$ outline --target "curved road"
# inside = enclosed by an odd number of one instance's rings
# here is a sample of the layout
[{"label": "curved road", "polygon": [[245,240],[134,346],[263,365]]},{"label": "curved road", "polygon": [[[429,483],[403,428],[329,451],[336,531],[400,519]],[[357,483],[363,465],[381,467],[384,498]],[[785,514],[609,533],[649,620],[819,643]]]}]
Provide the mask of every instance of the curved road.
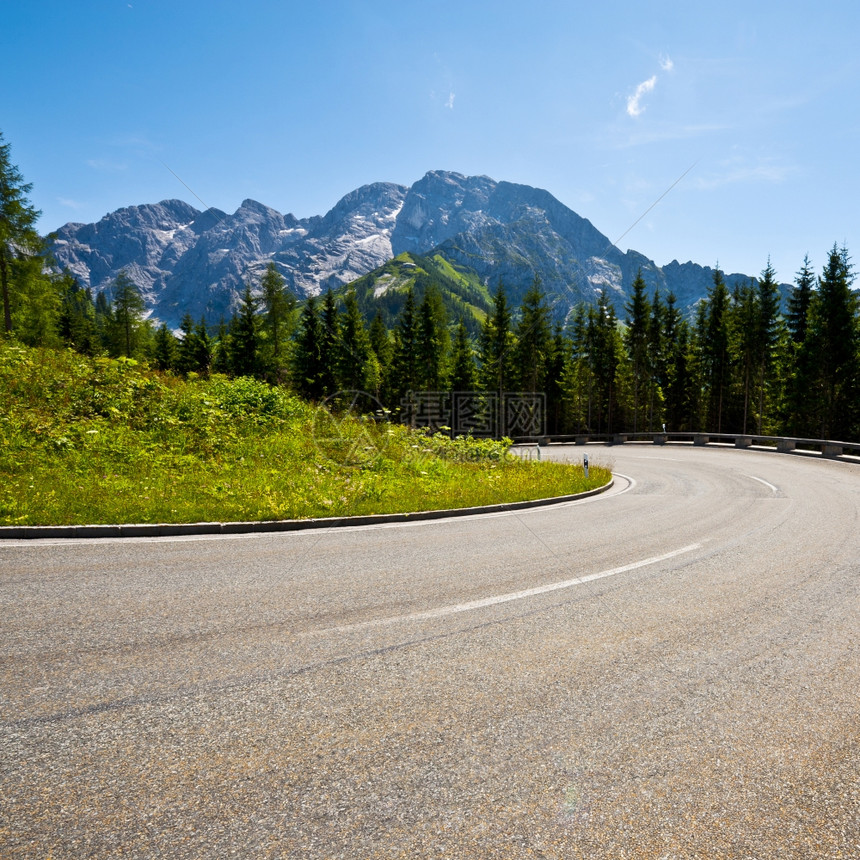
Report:
[{"label": "curved road", "polygon": [[[0,543],[0,857],[581,858],[860,858],[860,465],[799,456],[726,449],[626,445],[587,448],[591,461],[613,466],[617,486],[606,494],[576,503],[498,515],[363,528],[225,537],[14,542]],[[584,449],[560,446],[549,455],[580,459]]]}]

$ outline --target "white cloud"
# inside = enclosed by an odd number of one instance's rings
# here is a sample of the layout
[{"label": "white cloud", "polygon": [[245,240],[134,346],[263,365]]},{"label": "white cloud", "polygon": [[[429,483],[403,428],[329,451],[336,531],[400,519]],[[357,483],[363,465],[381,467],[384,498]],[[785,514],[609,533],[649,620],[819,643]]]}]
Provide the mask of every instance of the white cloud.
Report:
[{"label": "white cloud", "polygon": [[664,72],[672,72],[674,68],[674,64],[672,60],[667,56],[661,55],[659,59],[659,63],[661,68]]},{"label": "white cloud", "polygon": [[62,206],[75,210],[79,210],[84,208],[84,204],[80,202],[70,198],[58,197],[57,200]]},{"label": "white cloud", "polygon": [[640,103],[642,97],[653,90],[657,81],[657,74],[649,79],[639,84],[636,89],[633,95],[629,96],[627,102],[627,112],[630,117],[638,117],[644,110]]},{"label": "white cloud", "polygon": [[449,109],[453,110],[454,107],[455,93],[451,92],[448,97],[445,107]]}]

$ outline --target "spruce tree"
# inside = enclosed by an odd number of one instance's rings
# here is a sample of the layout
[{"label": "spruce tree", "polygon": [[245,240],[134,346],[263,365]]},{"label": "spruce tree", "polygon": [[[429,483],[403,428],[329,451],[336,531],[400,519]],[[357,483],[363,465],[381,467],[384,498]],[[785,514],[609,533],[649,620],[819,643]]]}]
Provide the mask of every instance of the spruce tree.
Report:
[{"label": "spruce tree", "polygon": [[114,355],[132,356],[142,344],[147,326],[144,320],[145,305],[138,288],[125,271],[121,270],[112,283],[111,290],[113,298],[112,307],[112,322],[109,335]]},{"label": "spruce tree", "polygon": [[455,392],[468,392],[474,390],[477,376],[474,352],[465,324],[461,321],[458,325],[451,352],[449,385],[451,390]]},{"label": "spruce tree", "polygon": [[205,317],[201,317],[194,329],[194,346],[193,359],[195,372],[199,373],[205,377],[209,376],[213,366],[215,346],[208,332]]},{"label": "spruce tree", "polygon": [[263,328],[268,338],[267,349],[267,362],[271,376],[276,380],[280,378],[281,370],[288,364],[284,354],[294,325],[295,299],[285,288],[285,282],[274,263],[269,262],[261,281],[262,297],[265,313]]},{"label": "spruce tree", "polygon": [[313,401],[319,401],[323,395],[321,348],[322,344],[322,324],[315,296],[309,296],[300,314],[298,329],[293,357],[293,378],[296,389],[303,396]]},{"label": "spruce tree", "polygon": [[762,434],[768,397],[775,385],[774,373],[776,352],[784,326],[780,314],[780,294],[775,272],[769,260],[758,281],[756,333],[757,382],[758,394],[758,435]]},{"label": "spruce tree", "polygon": [[747,432],[750,401],[759,362],[760,345],[759,340],[759,324],[760,310],[755,282],[742,283],[736,284],[732,296],[732,301],[728,318],[729,324],[730,349],[740,372],[743,397],[743,415],[741,423],[743,433]]},{"label": "spruce tree", "polygon": [[564,391],[564,382],[570,359],[570,345],[568,340],[565,336],[561,324],[557,323],[553,332],[550,347],[545,366],[546,370],[544,389],[546,396],[546,431],[551,434],[563,432],[565,416]]},{"label": "spruce tree", "polygon": [[393,349],[393,345],[383,319],[381,311],[377,310],[369,329],[370,342],[379,366],[380,380],[380,388],[385,397],[388,393],[388,386]]},{"label": "spruce tree", "polygon": [[324,297],[321,318],[320,361],[320,385],[323,395],[330,396],[338,391],[338,363],[340,352],[341,329],[340,318],[335,298],[329,289]]},{"label": "spruce tree", "polygon": [[184,376],[195,370],[194,324],[190,313],[186,313],[183,317],[180,326],[181,338],[179,339],[175,362],[177,371]]},{"label": "spruce tree", "polygon": [[624,341],[632,372],[633,390],[633,433],[639,432],[640,393],[650,386],[649,360],[650,306],[646,293],[646,286],[640,269],[632,285],[632,294],[625,307],[627,317]]},{"label": "spruce tree", "polygon": [[589,309],[586,335],[589,366],[594,378],[594,407],[592,416],[597,422],[597,433],[614,433],[617,419],[617,376],[623,348],[617,328],[617,317],[605,289],[600,291],[597,306]]},{"label": "spruce tree", "polygon": [[154,336],[153,357],[153,361],[156,368],[161,371],[168,371],[174,369],[176,362],[176,356],[178,349],[178,345],[177,340],[166,324],[162,323],[156,331]]},{"label": "spruce tree", "polygon": [[515,387],[515,372],[514,353],[515,339],[511,329],[512,315],[508,305],[507,296],[503,285],[500,281],[493,299],[493,306],[482,328],[480,338],[480,379],[483,390],[497,392],[501,395],[505,391]]},{"label": "spruce tree", "polygon": [[816,386],[815,359],[812,340],[809,336],[813,305],[817,297],[815,293],[816,278],[808,254],[804,258],[802,266],[795,279],[795,285],[789,298],[786,324],[789,334],[785,365],[783,371],[784,409],[783,413],[784,431],[793,436],[804,435],[813,435],[817,433],[816,422],[811,420],[810,410]]},{"label": "spruce tree", "polygon": [[415,345],[418,386],[421,390],[438,391],[445,388],[447,380],[446,362],[449,342],[446,312],[438,291],[431,284],[425,291],[418,313],[417,337]]},{"label": "spruce tree", "polygon": [[259,323],[257,315],[257,302],[251,291],[250,285],[246,285],[242,297],[238,312],[232,317],[229,333],[230,367],[233,376],[250,376],[259,377],[261,373]]},{"label": "spruce tree", "polygon": [[406,296],[394,329],[394,341],[390,381],[391,401],[390,406],[395,407],[408,392],[420,390],[421,384],[418,365],[419,322],[415,301],[414,290],[410,287],[407,291]]},{"label": "spruce tree", "polygon": [[804,258],[803,264],[795,279],[795,286],[788,301],[788,310],[786,322],[793,344],[800,344],[805,340],[809,317],[809,310],[811,305],[815,283],[815,275],[808,254]]},{"label": "spruce tree", "polygon": [[704,338],[700,345],[707,396],[707,429],[722,432],[723,415],[730,383],[729,316],[729,294],[721,271],[717,265],[713,274],[713,284],[708,294]]},{"label": "spruce tree", "polygon": [[231,353],[229,329],[223,317],[219,321],[218,332],[212,350],[213,354],[212,361],[212,369],[213,373],[223,374],[227,375],[231,372],[230,363],[230,357]]},{"label": "spruce tree", "polygon": [[515,329],[515,340],[514,365],[516,377],[516,387],[525,392],[546,392],[549,370],[553,349],[553,334],[550,317],[550,311],[546,304],[540,277],[536,276],[524,296],[520,311],[520,318]]},{"label": "spruce tree", "polygon": [[58,322],[58,331],[65,344],[80,353],[87,355],[94,355],[101,351],[96,324],[95,307],[90,290],[82,288],[75,277],[65,272],[60,279],[61,301]]},{"label": "spruce tree", "polygon": [[834,245],[829,254],[827,263],[820,278],[811,321],[810,336],[813,362],[817,378],[817,412],[820,438],[848,439],[854,431],[858,408],[857,399],[859,371],[858,366],[858,344],[856,310],[856,300],[851,290],[853,277],[847,251]]},{"label": "spruce tree", "polygon": [[2,297],[4,321],[4,331],[9,335],[13,327],[11,294],[14,281],[13,262],[22,258],[42,256],[44,249],[42,240],[34,226],[41,213],[32,206],[28,199],[33,184],[24,182],[21,173],[11,161],[11,145],[5,142],[0,131],[0,293]]},{"label": "spruce tree", "polygon": [[354,290],[350,290],[346,295],[341,324],[340,353],[338,365],[338,373],[339,387],[344,390],[363,391],[374,389],[371,393],[375,393],[378,386],[378,364],[373,356],[369,338],[362,314],[359,308]]},{"label": "spruce tree", "polygon": [[51,275],[44,270],[44,259],[39,256],[19,256],[11,261],[10,268],[15,289],[12,299],[12,315],[15,322],[15,332],[18,339],[29,346],[50,347],[58,347],[61,342],[57,327],[60,313],[62,297],[62,287],[57,277]]}]

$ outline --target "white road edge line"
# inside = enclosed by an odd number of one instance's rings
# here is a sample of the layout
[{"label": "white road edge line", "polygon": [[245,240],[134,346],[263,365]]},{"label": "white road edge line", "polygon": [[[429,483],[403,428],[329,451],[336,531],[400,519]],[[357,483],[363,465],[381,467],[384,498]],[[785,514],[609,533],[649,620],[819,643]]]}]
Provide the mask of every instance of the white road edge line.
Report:
[{"label": "white road edge line", "polygon": [[[397,522],[302,529],[278,532],[274,531],[249,532],[230,534],[215,533],[198,535],[142,536],[96,538],[50,538],[10,539],[0,541],[0,550],[7,548],[100,545],[115,543],[127,546],[137,543],[178,543],[267,538],[278,536],[317,536],[325,534],[408,528],[450,524],[451,520],[445,518],[431,519],[402,520]],[[623,494],[633,489],[637,482],[632,477],[614,472],[613,477],[625,479],[629,485],[619,490],[611,489],[607,492],[556,504],[504,511],[471,514],[455,517],[459,521],[464,522],[475,519],[489,519],[502,517],[521,516],[536,512],[591,503]]]},{"label": "white road edge line", "polygon": [[472,601],[404,615],[371,620],[354,624],[301,633],[300,637],[330,633],[344,633],[393,624],[415,622],[429,620],[527,598],[569,588],[643,567],[673,558],[700,548],[703,544],[695,543],[658,556],[651,557],[607,570],[533,588]]},{"label": "white road edge line", "polygon": [[774,495],[778,494],[779,491],[777,487],[769,482],[761,478],[757,477],[753,475],[746,475],[746,477],[750,478],[770,488]]}]

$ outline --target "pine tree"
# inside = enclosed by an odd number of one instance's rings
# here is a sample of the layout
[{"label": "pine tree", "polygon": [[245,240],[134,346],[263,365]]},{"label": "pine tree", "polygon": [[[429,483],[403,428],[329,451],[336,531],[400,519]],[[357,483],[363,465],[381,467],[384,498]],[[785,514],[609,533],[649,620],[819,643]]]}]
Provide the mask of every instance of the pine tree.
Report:
[{"label": "pine tree", "polygon": [[[675,308],[675,296],[671,292],[667,299],[667,319],[677,314],[675,325],[671,328],[672,334],[667,334],[668,351],[666,401],[667,428],[676,431],[686,431],[697,429],[696,420],[697,416],[696,405],[698,399],[695,394],[694,383],[695,379],[690,370],[691,360],[691,340],[689,323],[680,318],[680,314]],[[671,331],[667,321],[666,332]]]},{"label": "pine tree", "polygon": [[594,404],[594,376],[591,359],[591,342],[589,320],[591,312],[581,303],[573,311],[570,324],[569,351],[569,360],[563,382],[565,409],[565,429],[569,432],[586,432],[591,430]]},{"label": "pine tree", "polygon": [[215,373],[228,375],[230,372],[230,362],[231,348],[229,330],[227,325],[222,317],[219,321],[218,333],[213,346],[212,371]]},{"label": "pine tree", "polygon": [[125,271],[121,270],[110,286],[113,298],[112,307],[112,324],[109,329],[109,336],[112,348],[112,354],[130,357],[142,346],[147,328],[144,318],[145,306],[138,288]]},{"label": "pine tree", "polygon": [[520,314],[520,318],[515,331],[515,342],[514,363],[517,387],[523,392],[545,392],[546,390],[553,349],[553,335],[550,317],[550,311],[546,304],[540,278],[536,276],[523,298]]},{"label": "pine tree", "polygon": [[793,436],[804,434],[814,435],[818,429],[811,420],[809,402],[816,386],[815,362],[812,339],[808,337],[815,295],[816,278],[808,254],[804,258],[802,267],[795,277],[795,285],[789,298],[786,324],[789,334],[783,377],[784,403],[783,419],[785,430]]},{"label": "pine tree", "polygon": [[303,396],[313,401],[319,401],[323,395],[321,350],[322,334],[322,324],[315,297],[309,296],[300,314],[295,347],[293,354],[293,378],[296,389]]},{"label": "pine tree", "polygon": [[5,142],[0,131],[0,292],[2,296],[4,320],[4,330],[8,335],[13,329],[11,290],[14,283],[13,261],[29,257],[40,257],[44,251],[43,243],[34,226],[41,213],[32,206],[28,199],[33,184],[24,182],[21,173],[11,161],[11,145]]},{"label": "pine tree", "polygon": [[760,350],[759,339],[759,324],[760,310],[755,282],[736,284],[732,296],[732,302],[728,319],[729,326],[730,348],[740,371],[743,396],[742,432],[746,435],[750,402]]},{"label": "pine tree", "polygon": [[340,354],[338,365],[338,376],[340,389],[352,391],[366,391],[371,388],[374,394],[378,386],[378,363],[373,355],[365,323],[359,308],[354,290],[350,290],[346,295],[341,325]]},{"label": "pine tree", "polygon": [[650,314],[651,310],[646,293],[646,287],[640,269],[632,285],[632,294],[625,307],[627,315],[627,327],[624,340],[628,358],[631,364],[633,388],[633,433],[638,432],[638,424],[640,405],[640,393],[643,389],[647,390],[650,382],[649,353]]},{"label": "pine tree", "polygon": [[780,314],[780,294],[775,272],[769,260],[758,281],[756,333],[757,382],[758,394],[758,434],[762,435],[768,394],[775,385],[774,375],[775,359],[777,347],[781,339],[783,325]]},{"label": "pine tree", "polygon": [[665,408],[665,398],[668,385],[668,351],[672,336],[667,330],[670,325],[667,315],[667,308],[662,301],[659,288],[655,288],[647,328],[647,363],[650,370],[650,377],[647,394],[648,398],[648,427],[649,433],[662,422]]},{"label": "pine tree", "polygon": [[161,371],[168,371],[174,369],[176,362],[176,356],[178,348],[177,338],[175,337],[166,324],[162,323],[156,331],[154,336],[153,357],[153,361],[156,368]]},{"label": "pine tree", "polygon": [[568,340],[564,335],[561,324],[556,324],[552,337],[550,350],[546,363],[546,375],[544,389],[546,396],[546,429],[548,433],[553,434],[563,432],[565,417],[565,397],[564,382],[570,359],[570,345]]},{"label": "pine tree", "polygon": [[232,318],[229,331],[230,367],[233,376],[248,376],[259,377],[262,373],[259,349],[260,349],[259,322],[257,316],[257,302],[251,291],[250,285],[246,285],[242,297],[238,312]]},{"label": "pine tree", "polygon": [[795,286],[788,301],[788,312],[786,321],[793,343],[800,344],[805,340],[809,318],[809,314],[815,283],[815,275],[808,254],[804,258],[803,264],[795,279]]},{"label": "pine tree", "polygon": [[819,280],[818,289],[813,306],[808,336],[812,353],[812,361],[817,379],[817,413],[820,438],[845,439],[853,433],[857,416],[857,396],[860,373],[858,366],[858,344],[856,310],[856,300],[851,290],[853,277],[847,251],[834,245],[828,256],[828,261]]},{"label": "pine tree", "polygon": [[474,352],[465,324],[461,321],[458,325],[451,353],[449,385],[451,390],[455,392],[466,392],[474,390],[477,376]]},{"label": "pine tree", "polygon": [[447,383],[446,362],[450,339],[448,334],[447,315],[440,294],[431,284],[425,291],[418,313],[417,336],[415,345],[418,386],[421,390],[436,391],[444,389]]},{"label": "pine tree", "polygon": [[730,362],[728,318],[729,310],[729,296],[722,272],[717,265],[713,275],[713,285],[708,294],[704,338],[700,343],[706,395],[708,429],[714,430],[718,433],[722,432],[723,417],[730,380]]},{"label": "pine tree", "polygon": [[414,292],[411,286],[407,291],[406,296],[394,329],[394,343],[391,369],[390,388],[391,406],[395,406],[408,392],[420,390],[421,384],[418,365],[419,320],[416,309]]},{"label": "pine tree", "polygon": [[196,362],[195,358],[194,329],[194,324],[190,313],[186,313],[183,317],[180,326],[181,337],[177,346],[175,358],[175,366],[177,371],[186,377],[189,372],[194,372]]},{"label": "pine tree", "polygon": [[200,321],[196,325],[193,332],[194,340],[193,362],[195,371],[205,377],[209,376],[213,366],[215,346],[208,332],[205,317],[201,317]]},{"label": "pine tree", "polygon": [[493,298],[493,307],[482,328],[480,339],[480,381],[484,390],[501,393],[514,387],[515,374],[514,353],[515,340],[511,327],[512,316],[508,305],[506,293],[501,281]]},{"label": "pine tree", "polygon": [[80,353],[91,356],[97,354],[100,349],[96,320],[95,307],[90,290],[82,288],[75,277],[65,272],[60,278],[60,308],[57,326],[59,335],[65,344]]},{"label": "pine tree", "polygon": [[323,394],[327,396],[333,395],[338,389],[338,363],[340,352],[341,328],[339,314],[334,296],[329,289],[324,297],[321,319],[320,360],[320,384]]},{"label": "pine tree", "polygon": [[59,279],[44,271],[44,259],[39,256],[19,256],[11,261],[10,268],[15,288],[11,301],[16,337],[28,346],[57,347],[62,343],[57,329],[61,307],[62,287]]},{"label": "pine tree", "polygon": [[586,336],[587,340],[588,359],[594,382],[594,405],[593,416],[597,422],[597,432],[613,433],[617,419],[617,391],[618,371],[623,347],[617,328],[617,317],[606,290],[601,290],[598,297],[598,305],[589,309]]},{"label": "pine tree", "polygon": [[281,372],[287,363],[283,353],[289,342],[289,337],[294,326],[295,298],[286,290],[284,279],[278,271],[276,265],[270,262],[261,280],[262,300],[266,312],[263,327],[268,337],[267,362],[272,377],[276,380],[280,378]]},{"label": "pine tree", "polygon": [[390,368],[393,352],[393,345],[383,319],[381,311],[377,310],[369,329],[369,336],[371,345],[379,366],[380,382],[381,395],[387,397],[390,373]]}]

